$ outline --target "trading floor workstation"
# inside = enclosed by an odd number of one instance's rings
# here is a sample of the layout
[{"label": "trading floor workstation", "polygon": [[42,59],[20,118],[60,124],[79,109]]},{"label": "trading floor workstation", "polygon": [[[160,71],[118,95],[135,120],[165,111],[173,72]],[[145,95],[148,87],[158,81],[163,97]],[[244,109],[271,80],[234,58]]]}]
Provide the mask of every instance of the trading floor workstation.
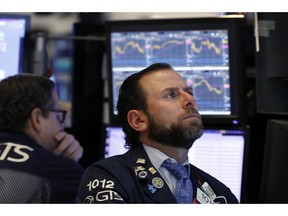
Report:
[{"label": "trading floor workstation", "polygon": [[[101,23],[80,21],[73,23],[73,31],[70,35],[56,36],[31,31],[31,17],[27,15],[2,13],[0,17],[0,80],[14,74],[28,72],[49,75],[56,83],[60,98],[69,113],[64,126],[74,134],[84,147],[84,155],[80,162],[85,167],[101,159],[126,152],[123,134],[117,116],[116,106],[119,88],[126,77],[156,62],[166,62],[171,64],[193,90],[205,128],[203,136],[195,142],[189,153],[191,162],[228,185],[241,203],[288,203],[286,195],[288,188],[285,183],[288,179],[285,169],[288,148],[286,144],[288,137],[288,103],[286,97],[288,86],[287,80],[288,75],[286,58],[288,53],[282,51],[287,34],[284,29],[288,14],[284,13],[248,13],[236,18],[226,17],[149,19],[133,20],[107,20]],[[47,52],[47,44],[53,45],[53,55]],[[254,35],[255,23],[257,23],[258,33]]]}]

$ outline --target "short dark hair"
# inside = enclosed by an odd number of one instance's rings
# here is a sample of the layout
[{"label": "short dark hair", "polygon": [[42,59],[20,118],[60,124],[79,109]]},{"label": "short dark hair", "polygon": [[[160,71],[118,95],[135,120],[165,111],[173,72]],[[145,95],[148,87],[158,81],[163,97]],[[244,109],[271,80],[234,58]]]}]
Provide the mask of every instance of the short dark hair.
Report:
[{"label": "short dark hair", "polygon": [[1,80],[0,85],[0,130],[24,131],[27,124],[27,122],[30,117],[31,113],[34,108],[39,108],[43,112],[43,116],[47,118],[49,110],[55,106],[52,96],[52,92],[55,87],[55,85],[53,81],[45,77],[29,74],[22,73],[17,75],[11,76],[5,79]]},{"label": "short dark hair", "polygon": [[118,117],[122,126],[125,136],[126,146],[133,148],[142,143],[139,140],[139,132],[135,131],[129,124],[127,118],[128,112],[134,109],[143,111],[147,114],[147,100],[139,81],[143,76],[143,75],[151,73],[160,70],[165,69],[174,70],[172,66],[166,63],[155,63],[137,73],[130,75],[122,84],[119,91],[118,101],[117,103]]}]

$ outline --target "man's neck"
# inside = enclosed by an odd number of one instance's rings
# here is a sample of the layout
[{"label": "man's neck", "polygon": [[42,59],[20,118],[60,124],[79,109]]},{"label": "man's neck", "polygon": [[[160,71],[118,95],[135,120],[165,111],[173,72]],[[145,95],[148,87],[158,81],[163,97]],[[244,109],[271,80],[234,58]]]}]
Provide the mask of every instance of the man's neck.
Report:
[{"label": "man's neck", "polygon": [[155,148],[162,152],[168,156],[175,159],[177,162],[181,164],[182,163],[187,159],[187,156],[189,149],[181,148],[177,148],[172,146],[161,144],[157,142],[153,141],[146,141],[145,144]]}]

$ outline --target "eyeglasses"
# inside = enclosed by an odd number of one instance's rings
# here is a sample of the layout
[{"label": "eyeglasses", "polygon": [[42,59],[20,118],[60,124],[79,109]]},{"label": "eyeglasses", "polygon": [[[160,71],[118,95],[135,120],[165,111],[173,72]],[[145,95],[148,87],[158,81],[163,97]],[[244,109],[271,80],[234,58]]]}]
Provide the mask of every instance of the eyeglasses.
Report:
[{"label": "eyeglasses", "polygon": [[66,116],[67,111],[66,110],[56,109],[50,109],[51,112],[55,112],[58,113],[57,118],[57,119],[59,122],[60,123],[64,123]]}]

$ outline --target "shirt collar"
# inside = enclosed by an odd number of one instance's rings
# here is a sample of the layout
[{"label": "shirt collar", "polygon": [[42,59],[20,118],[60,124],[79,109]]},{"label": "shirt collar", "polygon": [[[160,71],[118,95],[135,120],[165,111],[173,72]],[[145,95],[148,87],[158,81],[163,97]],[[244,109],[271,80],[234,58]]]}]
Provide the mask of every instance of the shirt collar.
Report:
[{"label": "shirt collar", "polygon": [[[144,148],[153,166],[158,170],[165,159],[169,158],[176,162],[177,161],[173,158],[171,158],[159,150],[155,148],[145,144],[143,144],[143,148]],[[188,155],[185,161],[184,161],[182,165],[184,165],[186,167],[187,164],[189,168],[189,160]],[[190,171],[190,169],[187,170]]]}]

